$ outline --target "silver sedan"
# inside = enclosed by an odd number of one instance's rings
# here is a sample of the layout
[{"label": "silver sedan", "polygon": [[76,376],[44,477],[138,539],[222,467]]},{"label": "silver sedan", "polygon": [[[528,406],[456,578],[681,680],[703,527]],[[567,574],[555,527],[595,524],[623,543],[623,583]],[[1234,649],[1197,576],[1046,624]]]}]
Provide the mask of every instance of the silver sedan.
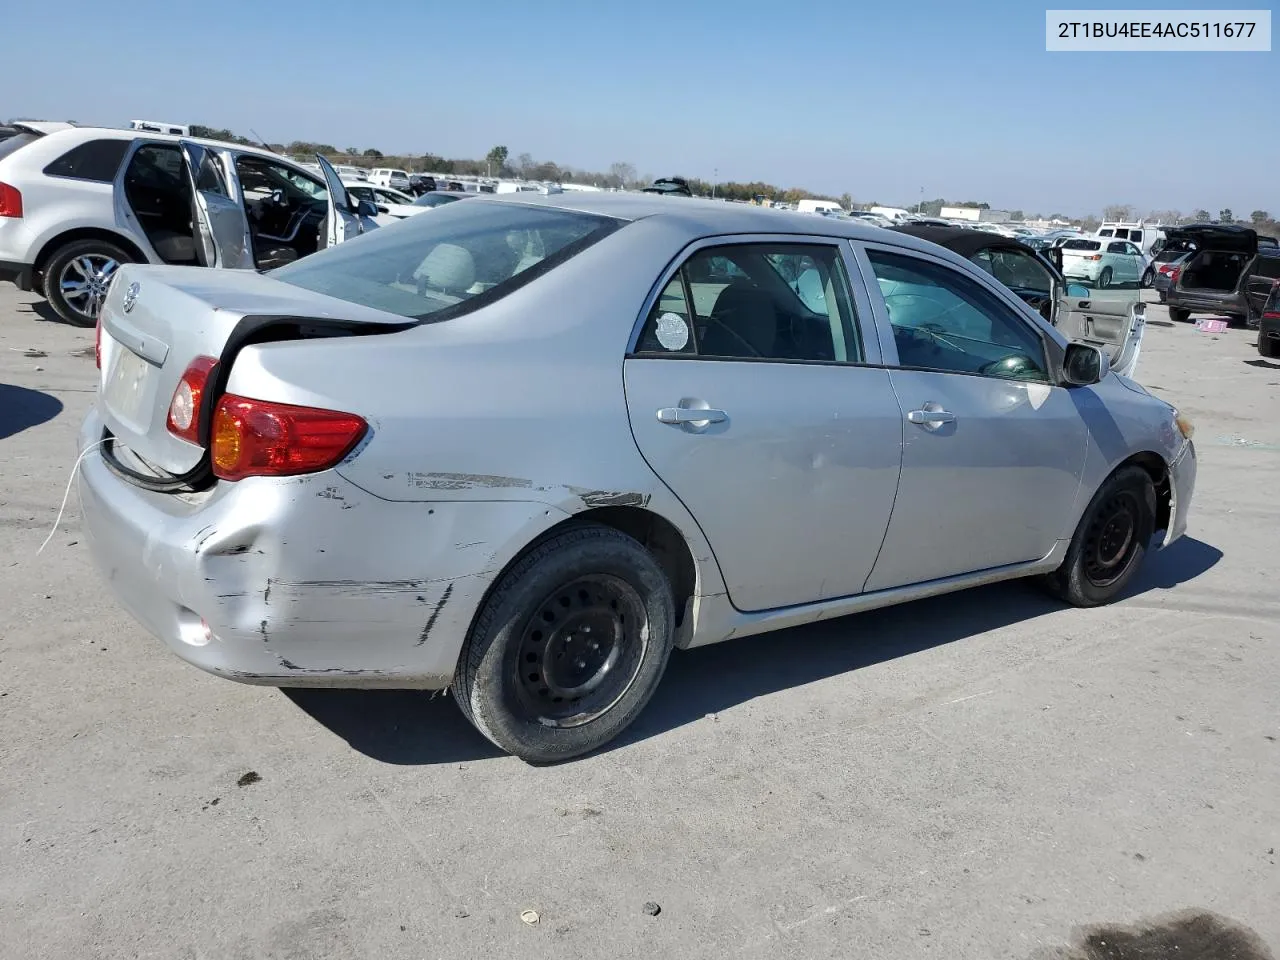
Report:
[{"label": "silver sedan", "polygon": [[1010,578],[1036,577],[1067,603],[1090,607],[1119,597],[1150,549],[1183,534],[1197,467],[1189,423],[1170,406],[1109,368],[1105,342],[1071,342],[988,273],[928,241],[850,222],[696,200],[614,194],[518,196],[454,203],[265,274],[126,265],[109,292],[99,327],[100,392],[81,434],[80,496],[96,562],[123,605],[182,658],[221,677],[269,685],[447,688],[483,734],[528,761],[565,760],[607,743],[636,718],[656,688],[671,652]]}]

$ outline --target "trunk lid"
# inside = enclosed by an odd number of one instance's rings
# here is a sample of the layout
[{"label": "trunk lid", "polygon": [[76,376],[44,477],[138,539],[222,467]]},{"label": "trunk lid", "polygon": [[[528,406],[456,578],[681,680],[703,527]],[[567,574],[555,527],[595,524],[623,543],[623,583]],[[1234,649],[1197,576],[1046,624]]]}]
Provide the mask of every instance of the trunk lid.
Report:
[{"label": "trunk lid", "polygon": [[1233,225],[1217,224],[1190,224],[1177,227],[1166,228],[1167,240],[1182,240],[1192,242],[1198,251],[1240,252],[1250,254],[1256,253],[1259,241],[1257,233],[1250,228]]},{"label": "trunk lid", "polygon": [[210,411],[229,373],[236,353],[245,343],[306,337],[391,332],[413,325],[403,318],[299,288],[255,272],[176,267],[125,265],[118,271],[101,312],[101,369],[97,404],[112,441],[108,452],[130,471],[152,478],[194,480],[207,467],[207,445],[195,445],[170,434],[166,420],[174,392],[191,362],[202,355],[219,360],[202,403]]}]

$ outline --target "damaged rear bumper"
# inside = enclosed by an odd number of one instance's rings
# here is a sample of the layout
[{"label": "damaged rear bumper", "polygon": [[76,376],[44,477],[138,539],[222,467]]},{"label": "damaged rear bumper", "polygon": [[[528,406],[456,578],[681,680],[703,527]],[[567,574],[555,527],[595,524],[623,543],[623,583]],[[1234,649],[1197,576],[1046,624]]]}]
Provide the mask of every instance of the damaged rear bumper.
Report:
[{"label": "damaged rear bumper", "polygon": [[[397,687],[440,689],[450,684],[464,637],[488,586],[527,529],[545,525],[553,508],[534,502],[388,502],[355,487],[334,472],[287,478],[251,478],[193,495],[153,494],[117,476],[96,450],[84,457],[77,482],[91,554],[115,595],[136,619],[181,658],[211,673],[244,682],[288,686]],[[82,451],[101,436],[102,424],[92,410],[80,434]]]}]

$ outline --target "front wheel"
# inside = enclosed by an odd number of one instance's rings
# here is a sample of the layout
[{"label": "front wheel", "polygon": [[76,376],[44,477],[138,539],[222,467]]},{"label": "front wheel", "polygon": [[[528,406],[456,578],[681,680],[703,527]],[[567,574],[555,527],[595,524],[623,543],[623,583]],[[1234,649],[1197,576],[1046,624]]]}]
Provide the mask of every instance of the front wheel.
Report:
[{"label": "front wheel", "polygon": [[1098,289],[1104,289],[1110,286],[1113,274],[1110,267],[1104,267],[1100,273],[1096,285]]},{"label": "front wheel", "polygon": [[462,651],[456,675],[455,697],[463,712],[482,734],[506,751],[534,764],[563,761],[591,751],[612,740],[636,718],[655,691],[672,649],[675,627],[673,592],[663,569],[638,541],[610,527],[591,525],[567,529],[538,545],[503,576],[478,613]]},{"label": "front wheel", "polygon": [[1084,512],[1061,566],[1045,578],[1045,584],[1052,593],[1069,604],[1079,607],[1091,607],[1110,603],[1118,597],[1141,566],[1154,530],[1156,511],[1155,489],[1150,476],[1142,467],[1130,466],[1122,468],[1105,481]]},{"label": "front wheel", "polygon": [[1148,267],[1142,275],[1141,280],[1141,286],[1145,288],[1149,288],[1152,286],[1154,279],[1154,272],[1152,268]]},{"label": "front wheel", "polygon": [[115,272],[121,264],[131,262],[132,258],[118,246],[102,240],[91,239],[71,242],[57,250],[44,266],[44,294],[56,313],[65,321],[75,326],[86,327],[94,326]]}]

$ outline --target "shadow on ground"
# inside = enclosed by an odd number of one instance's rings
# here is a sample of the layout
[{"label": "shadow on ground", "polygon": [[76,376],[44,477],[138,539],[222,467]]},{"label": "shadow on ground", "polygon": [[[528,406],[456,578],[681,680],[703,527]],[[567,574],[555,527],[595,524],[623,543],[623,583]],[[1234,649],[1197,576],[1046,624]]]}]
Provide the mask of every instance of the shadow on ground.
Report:
[{"label": "shadow on ground", "polygon": [[[657,692],[638,720],[606,750],[652,737],[746,701],[1023,622],[1060,610],[1063,606],[1032,583],[1020,581],[989,586],[894,607],[675,653]],[[469,725],[449,696],[417,691],[380,691],[297,689],[283,691],[298,706],[361,753],[385,763],[423,765],[474,760],[498,756],[500,752]],[[1222,559],[1221,550],[1185,536],[1167,549],[1152,552],[1126,595],[1173,588],[1202,574]]]},{"label": "shadow on ground", "polygon": [[55,323],[74,327],[58,315],[47,301],[41,298],[25,305],[26,312],[34,314],[36,319],[45,322]]},{"label": "shadow on ground", "polygon": [[0,383],[0,440],[54,419],[63,409],[63,402],[48,394],[26,388]]},{"label": "shadow on ground", "polygon": [[1244,364],[1249,366],[1270,369],[1280,369],[1280,363],[1275,362],[1263,359],[1253,359],[1243,361]]}]

